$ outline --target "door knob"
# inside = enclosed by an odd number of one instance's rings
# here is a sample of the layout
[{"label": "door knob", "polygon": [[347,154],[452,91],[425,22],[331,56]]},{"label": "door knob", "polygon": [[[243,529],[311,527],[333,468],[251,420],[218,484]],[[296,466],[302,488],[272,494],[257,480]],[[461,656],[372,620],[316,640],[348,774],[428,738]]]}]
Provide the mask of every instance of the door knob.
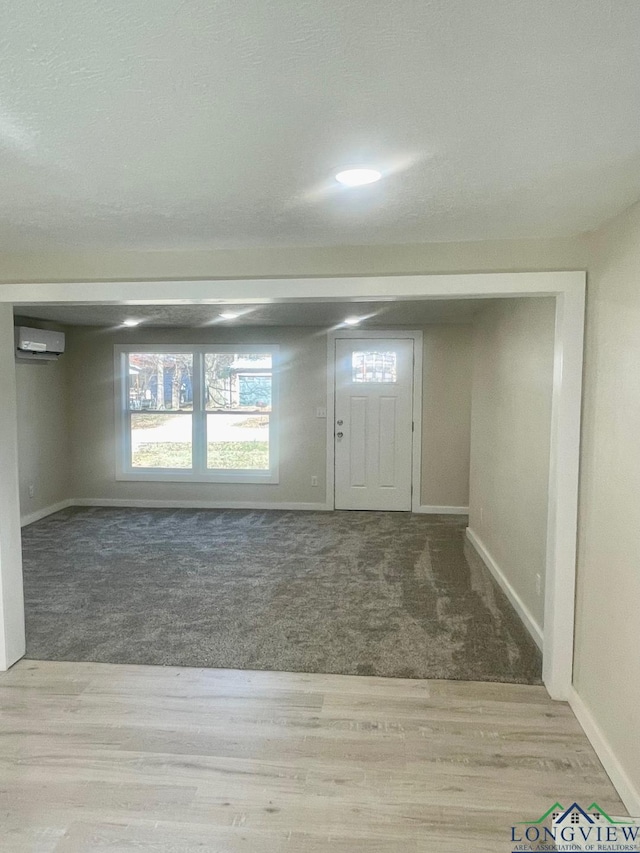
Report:
[{"label": "door knob", "polygon": [[338,426],[342,426],[343,424],[343,420],[337,420],[337,424]]},{"label": "door knob", "polygon": [[342,439],[343,437],[343,432],[338,432],[337,431],[336,436],[338,439]]}]

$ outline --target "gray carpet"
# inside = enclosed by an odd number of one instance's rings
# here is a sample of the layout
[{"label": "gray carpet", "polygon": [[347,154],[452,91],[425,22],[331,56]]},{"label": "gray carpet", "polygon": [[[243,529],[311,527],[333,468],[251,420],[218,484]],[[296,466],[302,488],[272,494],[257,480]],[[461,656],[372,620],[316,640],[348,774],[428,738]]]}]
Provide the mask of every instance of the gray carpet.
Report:
[{"label": "gray carpet", "polygon": [[157,510],[76,508],[60,512],[23,529],[28,658],[37,659],[130,663],[536,683],[541,681],[540,653],[485,567],[464,542],[465,517],[373,512],[320,513],[271,511]]}]

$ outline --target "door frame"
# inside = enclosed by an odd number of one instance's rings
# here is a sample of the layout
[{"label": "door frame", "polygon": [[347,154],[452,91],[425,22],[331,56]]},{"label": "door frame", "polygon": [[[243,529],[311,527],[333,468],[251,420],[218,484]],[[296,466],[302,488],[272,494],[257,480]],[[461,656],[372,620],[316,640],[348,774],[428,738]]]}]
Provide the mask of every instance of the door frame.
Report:
[{"label": "door frame", "polygon": [[336,340],[341,339],[413,339],[414,347],[412,401],[412,418],[414,425],[412,436],[411,495],[411,512],[419,512],[421,493],[422,419],[423,355],[423,332],[419,330],[392,329],[388,330],[356,329],[347,328],[329,331],[327,338],[327,425],[326,508],[335,511],[335,384],[336,372],[335,368]]},{"label": "door frame", "polygon": [[120,280],[9,282],[0,284],[0,451],[0,670],[6,670],[25,654],[25,640],[18,475],[17,412],[15,362],[13,334],[13,306],[37,303],[135,304],[222,304],[323,301],[351,303],[418,299],[555,297],[556,315],[550,449],[543,666],[543,681],[553,699],[567,700],[572,693],[579,470],[586,271],[564,271],[320,277],[311,275],[287,278]]}]

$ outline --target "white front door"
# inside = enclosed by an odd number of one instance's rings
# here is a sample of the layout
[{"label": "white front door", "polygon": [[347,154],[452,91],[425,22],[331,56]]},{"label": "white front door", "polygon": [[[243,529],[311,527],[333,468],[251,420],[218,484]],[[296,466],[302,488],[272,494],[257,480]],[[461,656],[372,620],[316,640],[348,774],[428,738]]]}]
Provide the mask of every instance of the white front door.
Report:
[{"label": "white front door", "polygon": [[411,511],[414,343],[413,339],[339,338],[335,342],[335,509],[386,510]]}]

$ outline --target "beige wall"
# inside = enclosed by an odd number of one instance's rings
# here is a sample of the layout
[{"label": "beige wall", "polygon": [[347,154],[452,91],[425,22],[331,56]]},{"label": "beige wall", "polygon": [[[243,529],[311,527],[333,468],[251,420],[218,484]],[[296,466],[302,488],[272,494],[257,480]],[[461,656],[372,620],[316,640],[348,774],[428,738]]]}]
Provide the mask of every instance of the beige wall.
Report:
[{"label": "beige wall", "polygon": [[[325,331],[312,328],[255,328],[216,330],[146,329],[110,331],[85,327],[68,329],[66,362],[69,366],[72,395],[71,418],[73,477],[70,496],[75,498],[147,500],[237,501],[324,503],[326,499],[326,420],[316,418],[316,408],[327,406],[327,350]],[[220,343],[280,343],[285,364],[281,384],[280,483],[276,485],[124,482],[115,480],[115,437],[113,344],[133,343],[207,343],[215,340]],[[472,326],[468,325],[425,327],[425,368],[423,376],[424,434],[422,504],[467,507],[471,378],[471,354]],[[311,486],[311,476],[318,476],[318,487]]]},{"label": "beige wall", "polygon": [[640,361],[640,205],[636,205],[593,235],[588,280],[587,321],[579,528],[575,687],[614,751],[635,792],[636,808],[640,809]]},{"label": "beige wall", "polygon": [[469,502],[469,469],[471,406],[473,325],[430,326],[424,330],[423,373],[422,471],[421,504],[428,506],[467,507]]},{"label": "beige wall", "polygon": [[585,269],[588,257],[588,241],[584,235],[565,239],[523,240],[371,246],[298,247],[197,251],[153,251],[67,252],[32,254],[0,254],[0,282],[69,281],[89,282],[99,280],[217,278],[367,275],[469,272],[546,271]]},{"label": "beige wall", "polygon": [[[539,626],[543,626],[550,428],[553,375],[555,300],[544,298],[504,300],[484,310],[475,323],[471,431],[470,499],[470,528],[483,544]],[[536,575],[540,575],[540,594],[536,588]]]},{"label": "beige wall", "polygon": [[[71,329],[68,351],[73,392],[72,417],[73,452],[73,498],[156,500],[302,502],[322,503],[325,499],[325,446],[326,420],[316,418],[316,407],[326,405],[326,337],[315,333],[313,329],[278,328],[225,330],[141,329],[109,332],[103,329],[85,327]],[[280,388],[280,482],[276,484],[252,484],[116,482],[115,474],[114,344],[139,343],[213,343],[251,343],[280,344],[283,365]],[[311,487],[312,474],[318,477],[319,487]]]},{"label": "beige wall", "polygon": [[[585,269],[588,257],[588,240],[584,235],[565,239],[523,240],[380,246],[297,247],[198,251],[91,251],[0,255],[0,282],[81,281],[90,289],[93,280],[190,278],[223,278],[299,276],[368,275],[506,271]],[[430,463],[428,455],[423,457],[425,481],[421,502],[431,505],[463,505],[464,483],[467,475],[462,464],[458,474],[451,469],[444,493],[439,491],[444,470],[437,460],[437,450]],[[103,456],[102,475],[85,461],[80,465],[85,474],[78,480],[78,486],[100,480],[105,470],[104,447],[99,446],[93,449]],[[461,451],[454,455],[463,462],[464,437],[458,431],[456,442]],[[429,389],[425,388],[425,401],[429,400]],[[438,396],[438,388],[433,388],[433,395]],[[456,479],[456,489],[449,488]],[[456,417],[451,422],[462,423]]]},{"label": "beige wall", "polygon": [[[58,362],[36,362],[16,361],[17,409],[18,427],[20,507],[23,519],[34,513],[60,502],[68,498],[71,478],[68,391],[67,373],[68,361],[63,355]],[[24,320],[21,324],[39,327],[47,324]],[[29,497],[29,484],[34,488],[33,498]]]}]

